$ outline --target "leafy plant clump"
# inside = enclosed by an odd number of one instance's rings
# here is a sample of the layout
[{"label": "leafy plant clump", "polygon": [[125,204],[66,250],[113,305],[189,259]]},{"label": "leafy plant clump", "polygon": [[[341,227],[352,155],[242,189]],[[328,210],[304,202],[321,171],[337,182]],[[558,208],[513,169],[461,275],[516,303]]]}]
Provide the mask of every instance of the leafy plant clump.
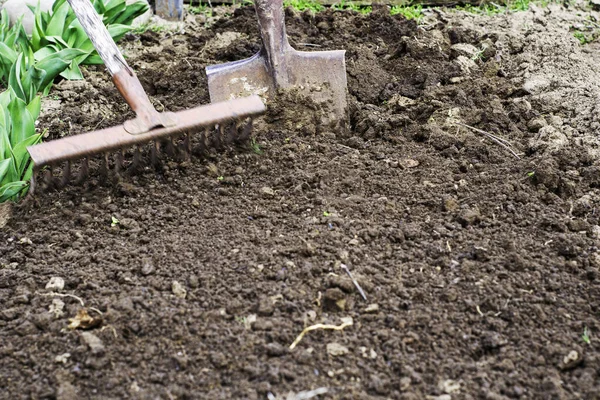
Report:
[{"label": "leafy plant clump", "polygon": [[[83,79],[79,65],[103,64],[102,60],[97,54],[92,43],[66,0],[57,0],[50,11],[40,11],[39,5],[31,10],[35,13],[35,24],[32,32],[31,45],[34,51],[41,57],[66,49],[77,49],[82,53],[70,61],[70,65],[60,74],[66,79]],[[131,24],[133,20],[148,10],[148,5],[144,2],[137,2],[127,5],[125,0],[93,0],[92,2],[96,10],[102,19],[112,38],[116,41],[120,40],[126,33],[132,30]]]},{"label": "leafy plant clump", "polygon": [[[39,7],[31,8],[36,19],[31,37],[27,36],[20,21],[11,26],[7,12],[3,9],[0,13],[0,82],[8,89],[0,94],[0,202],[17,199],[26,193],[33,171],[27,147],[39,143],[44,135],[36,131],[35,122],[40,113],[41,101],[39,94],[47,95],[54,80],[60,75],[68,79],[83,79],[79,64],[102,64],[101,58],[97,55],[93,46],[66,0],[57,0],[50,11],[42,12]],[[148,10],[147,2],[135,2],[128,5],[125,0],[92,0],[95,9],[101,16],[113,39],[117,41],[132,29],[130,25],[134,19]]]},{"label": "leafy plant clump", "polygon": [[407,19],[414,19],[417,23],[421,22],[424,16],[423,11],[422,5],[417,4],[415,5],[407,6],[397,5],[393,6],[390,11],[390,14],[393,15],[401,14]]},{"label": "leafy plant clump", "polygon": [[39,115],[41,104],[40,96],[36,96],[28,103],[18,96],[13,89],[9,89],[0,94],[0,202],[15,198],[28,187],[28,182],[31,178],[33,172],[27,147],[40,143],[43,133],[36,133],[35,121]]}]

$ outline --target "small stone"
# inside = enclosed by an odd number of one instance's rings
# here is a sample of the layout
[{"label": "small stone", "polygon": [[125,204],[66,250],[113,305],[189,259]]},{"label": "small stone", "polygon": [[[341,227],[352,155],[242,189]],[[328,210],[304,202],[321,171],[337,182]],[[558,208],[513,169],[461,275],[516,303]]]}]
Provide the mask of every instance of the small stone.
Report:
[{"label": "small stone", "polygon": [[105,347],[102,342],[97,336],[90,332],[82,332],[81,337],[84,344],[88,345],[93,355],[101,355],[104,353]]},{"label": "small stone", "polygon": [[451,197],[448,197],[443,199],[442,204],[443,210],[448,212],[452,212],[456,211],[459,207],[459,203],[458,202],[455,198]]},{"label": "small stone", "polygon": [[76,387],[71,383],[67,381],[62,381],[59,385],[56,395],[56,400],[76,400],[81,398]]},{"label": "small stone", "polygon": [[464,226],[468,226],[473,225],[480,221],[481,220],[481,216],[479,210],[475,208],[476,209],[470,209],[464,210],[458,215],[457,219],[460,224]]},{"label": "small stone", "polygon": [[263,187],[260,189],[261,195],[265,198],[271,198],[275,196],[275,192],[272,188],[268,187]]},{"label": "small stone", "polygon": [[458,43],[450,46],[450,53],[452,58],[456,58],[460,56],[471,58],[473,58],[481,51],[472,45],[467,43]]},{"label": "small stone", "polygon": [[63,278],[57,277],[52,277],[48,283],[47,283],[45,288],[50,291],[54,292],[56,291],[60,291],[64,288],[65,282]]},{"label": "small stone", "polygon": [[327,349],[327,353],[332,356],[342,356],[349,353],[349,349],[346,347],[338,343],[334,342],[332,343],[328,343],[326,347]]},{"label": "small stone", "polygon": [[582,363],[583,359],[578,353],[577,351],[573,350],[571,351],[570,351],[568,355],[563,358],[563,365],[560,367],[564,370],[567,370],[575,368],[577,366]]},{"label": "small stone", "polygon": [[413,159],[409,159],[407,158],[399,161],[399,165],[406,169],[413,168],[414,168],[420,165],[419,161]]},{"label": "small stone", "polygon": [[261,316],[269,316],[274,312],[274,308],[273,301],[267,297],[261,297],[258,304],[257,309],[257,314]]},{"label": "small stone", "polygon": [[364,311],[367,313],[374,313],[379,311],[379,305],[377,304],[371,304],[367,306]]},{"label": "small stone", "polygon": [[523,85],[523,90],[528,94],[538,94],[542,92],[549,87],[550,83],[548,80],[540,77],[532,77],[526,81]]},{"label": "small stone", "polygon": [[341,311],[345,310],[346,302],[346,298],[344,293],[341,289],[337,288],[330,288],[325,291],[323,298],[323,307],[330,311]]},{"label": "small stone", "polygon": [[188,283],[190,287],[194,289],[199,287],[199,278],[195,275],[191,275],[188,280]]},{"label": "small stone", "polygon": [[141,274],[145,276],[147,276],[153,273],[154,269],[154,265],[153,261],[149,258],[144,258],[143,260],[142,258],[142,263]]},{"label": "small stone", "polygon": [[58,363],[66,364],[68,360],[68,358],[72,355],[69,353],[66,353],[58,355],[55,358],[55,362]]},{"label": "small stone", "polygon": [[187,292],[185,288],[178,282],[173,280],[172,285],[172,291],[175,296],[179,298],[184,299],[186,298]]},{"label": "small stone", "polygon": [[274,343],[270,343],[266,346],[265,350],[268,356],[273,357],[279,357],[283,355],[287,352],[287,349],[280,344],[278,343],[272,342]]},{"label": "small stone", "polygon": [[0,311],[0,319],[7,321],[10,321],[15,319],[19,315],[18,310],[17,308],[11,308]]},{"label": "small stone", "polygon": [[541,118],[536,118],[529,121],[527,125],[528,129],[533,132],[537,132],[542,128],[548,125],[545,119],[540,117]]},{"label": "small stone", "polygon": [[450,379],[442,381],[440,381],[438,385],[438,388],[445,393],[450,394],[451,394],[460,390],[461,386],[460,382],[455,381]]}]

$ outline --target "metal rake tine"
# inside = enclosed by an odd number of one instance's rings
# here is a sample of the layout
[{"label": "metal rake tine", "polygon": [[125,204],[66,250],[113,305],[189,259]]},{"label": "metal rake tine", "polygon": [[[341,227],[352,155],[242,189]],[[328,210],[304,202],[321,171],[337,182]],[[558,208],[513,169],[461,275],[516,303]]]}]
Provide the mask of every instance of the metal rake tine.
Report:
[{"label": "metal rake tine", "polygon": [[224,134],[225,142],[228,144],[234,143],[236,141],[237,137],[237,121],[233,121],[229,124],[227,124],[224,128]]},{"label": "metal rake tine", "polygon": [[81,167],[78,174],[77,178],[75,180],[75,184],[78,185],[82,184],[85,180],[89,174],[89,158],[87,157],[82,160]]},{"label": "metal rake tine", "polygon": [[102,158],[101,166],[100,175],[106,178],[109,174],[109,154],[105,152]]},{"label": "metal rake tine", "polygon": [[131,172],[132,171],[137,171],[141,166],[142,162],[141,153],[139,147],[140,146],[136,146],[134,150],[134,154],[132,163],[130,167]]},{"label": "metal rake tine", "polygon": [[238,136],[236,140],[237,143],[243,143],[247,141],[250,137],[252,133],[253,127],[253,119],[249,118],[242,128],[241,132]]},{"label": "metal rake tine", "polygon": [[70,180],[71,170],[71,162],[70,160],[66,162],[66,165],[63,171],[62,177],[59,184],[60,188],[64,187],[68,184]]},{"label": "metal rake tine", "polygon": [[218,124],[215,128],[211,133],[211,139],[210,146],[214,148],[219,150],[223,148],[223,145],[221,137],[221,133],[223,128],[223,124]]},{"label": "metal rake tine", "polygon": [[171,137],[170,136],[168,141],[166,141],[166,149],[167,155],[171,158],[175,158],[176,154],[176,148],[173,142],[173,138]]},{"label": "metal rake tine", "polygon": [[54,179],[53,174],[53,169],[51,165],[44,171],[43,184],[44,182],[44,187],[46,190],[52,188]]},{"label": "metal rake tine", "polygon": [[158,153],[160,149],[160,143],[157,141],[153,141],[151,145],[151,162],[154,167],[157,167],[159,164]]},{"label": "metal rake tine", "polygon": [[115,156],[115,171],[116,175],[119,175],[123,169],[124,163],[123,151],[121,150],[117,152]]}]

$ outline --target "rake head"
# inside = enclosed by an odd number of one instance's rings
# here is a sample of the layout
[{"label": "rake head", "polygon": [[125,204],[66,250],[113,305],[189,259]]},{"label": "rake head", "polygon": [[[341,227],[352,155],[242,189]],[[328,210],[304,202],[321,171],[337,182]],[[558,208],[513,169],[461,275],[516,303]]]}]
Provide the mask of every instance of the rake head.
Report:
[{"label": "rake head", "polygon": [[[170,123],[139,133],[137,127],[138,119],[127,121],[122,125],[42,143],[28,148],[34,167],[34,171],[29,194],[33,194],[36,188],[36,178],[44,168],[44,188],[59,188],[69,183],[82,183],[89,174],[90,160],[101,154],[99,162],[101,174],[107,176],[111,167],[117,175],[125,172],[138,170],[142,163],[143,154],[148,153],[152,163],[158,165],[159,154],[163,149],[169,157],[187,160],[194,154],[204,155],[212,148],[221,150],[225,145],[246,142],[251,135],[253,118],[263,113],[266,108],[259,96],[251,96],[230,101],[205,105],[175,113],[164,113],[159,115]],[[52,172],[57,169],[62,169],[62,176],[58,179]],[[74,166],[75,160],[82,160],[79,167]]]}]

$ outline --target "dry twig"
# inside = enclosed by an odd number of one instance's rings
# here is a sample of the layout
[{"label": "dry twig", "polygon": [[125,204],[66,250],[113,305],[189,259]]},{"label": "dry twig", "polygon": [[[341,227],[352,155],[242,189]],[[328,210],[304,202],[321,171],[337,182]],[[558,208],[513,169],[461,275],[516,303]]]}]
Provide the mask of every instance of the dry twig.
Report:
[{"label": "dry twig", "polygon": [[514,151],[511,143],[506,140],[502,138],[480,129],[472,126],[460,123],[455,121],[454,124],[470,129],[475,132],[479,133],[483,135],[494,142],[498,144],[507,150],[518,159],[521,157]]},{"label": "dry twig", "polygon": [[339,325],[318,324],[310,326],[304,329],[290,346],[288,349],[293,350],[302,339],[306,333],[315,330],[319,329],[328,330],[343,330],[345,327],[353,325],[353,321],[351,317],[346,318],[342,318],[343,324]]}]

